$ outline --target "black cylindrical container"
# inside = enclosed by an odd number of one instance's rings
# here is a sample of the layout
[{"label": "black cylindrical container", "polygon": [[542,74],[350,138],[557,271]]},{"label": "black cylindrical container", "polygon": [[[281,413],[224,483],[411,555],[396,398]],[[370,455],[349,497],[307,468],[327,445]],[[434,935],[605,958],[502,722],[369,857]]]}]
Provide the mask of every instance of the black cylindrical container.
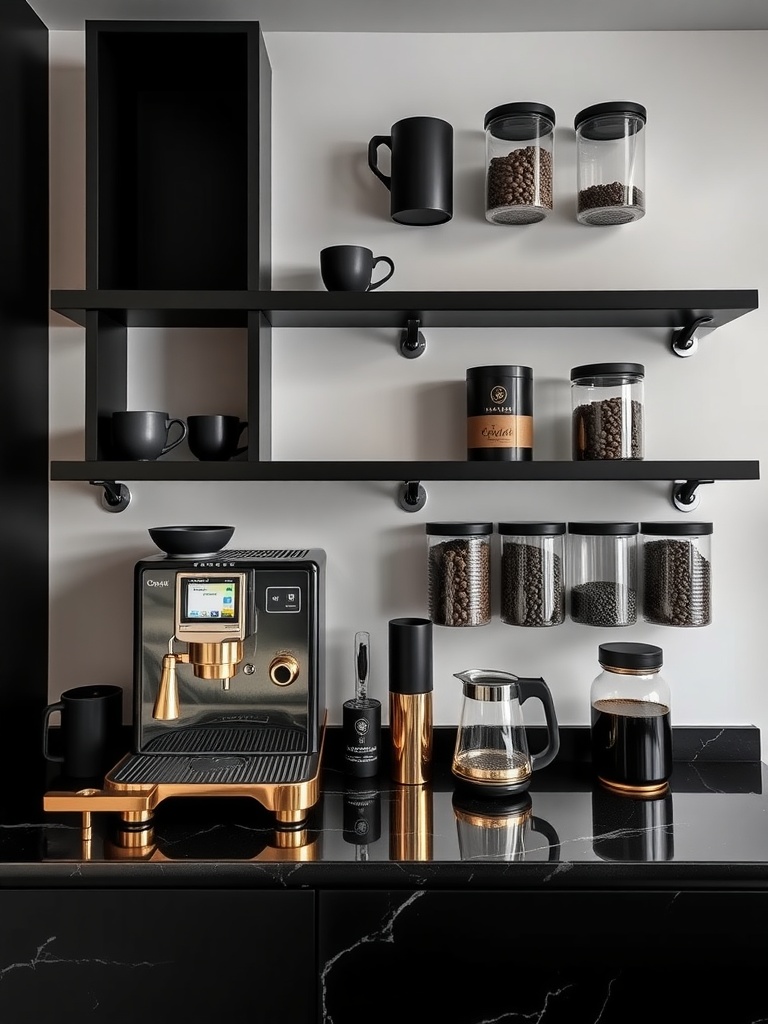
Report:
[{"label": "black cylindrical container", "polygon": [[[453,126],[438,117],[416,116],[402,119],[393,125],[389,136],[375,136],[369,141],[368,158],[369,167],[391,192],[390,217],[397,223],[425,226],[445,223],[453,216]],[[378,167],[377,152],[380,145],[387,145],[391,151],[391,175],[386,175]]]},{"label": "black cylindrical container", "polygon": [[342,728],[344,749],[343,758],[345,772],[353,777],[362,778],[375,776],[379,768],[379,761],[381,726],[381,702],[375,699],[369,698],[363,700],[351,699],[343,703],[343,713]]},{"label": "black cylindrical container", "polygon": [[431,781],[433,728],[432,703],[433,677],[432,620],[419,618],[396,618],[389,621],[389,699],[392,779],[397,783],[419,785]]},{"label": "black cylindrical container", "polygon": [[467,459],[483,461],[527,461],[532,459],[533,449],[533,371],[531,367],[516,365],[468,367],[466,375],[467,429]]}]

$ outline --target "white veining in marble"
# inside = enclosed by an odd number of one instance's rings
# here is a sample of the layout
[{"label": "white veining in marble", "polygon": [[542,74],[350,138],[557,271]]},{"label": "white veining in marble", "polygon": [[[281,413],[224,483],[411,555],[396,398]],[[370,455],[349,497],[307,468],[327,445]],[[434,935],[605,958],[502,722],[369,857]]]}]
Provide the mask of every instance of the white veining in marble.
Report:
[{"label": "white veining in marble", "polygon": [[691,758],[689,763],[694,763],[706,747],[715,742],[723,736],[725,732],[725,729],[721,729],[716,735],[707,740],[702,743],[698,752]]},{"label": "white veining in marble", "polygon": [[173,963],[173,961],[121,961],[98,958],[59,957],[49,952],[48,947],[58,939],[55,935],[45,940],[36,950],[35,954],[29,961],[21,961],[10,964],[0,969],[0,984],[8,974],[14,971],[23,969],[35,971],[40,967],[56,964],[93,965],[126,967],[133,969],[143,967],[154,967],[166,964]]},{"label": "white veining in marble", "polygon": [[476,1023],[478,1024],[502,1024],[507,1021],[518,1020],[529,1021],[533,1024],[542,1024],[549,1007],[551,999],[555,998],[574,986],[570,984],[546,993],[544,1003],[541,1009],[529,1013],[525,1013],[514,1011],[508,1011],[499,1016],[491,1018],[486,1018]]}]

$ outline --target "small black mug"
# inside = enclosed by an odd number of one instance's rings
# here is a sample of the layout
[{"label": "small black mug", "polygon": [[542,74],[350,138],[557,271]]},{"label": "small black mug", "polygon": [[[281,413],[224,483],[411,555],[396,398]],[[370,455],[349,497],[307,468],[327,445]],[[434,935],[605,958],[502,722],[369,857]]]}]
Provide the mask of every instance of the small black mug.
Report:
[{"label": "small black mug", "polygon": [[[436,117],[417,116],[405,118],[392,125],[390,136],[373,136],[368,144],[368,166],[390,191],[390,217],[397,223],[425,226],[446,223],[453,216],[453,127],[447,122]],[[391,149],[391,175],[386,175],[378,168],[378,149],[382,144]]]},{"label": "small black mug", "polygon": [[[112,685],[87,685],[68,690],[62,693],[59,701],[50,705],[45,709],[43,721],[43,754],[46,760],[63,763],[63,774],[73,778],[100,778],[113,764],[120,751],[123,691],[121,687]],[[49,719],[57,711],[61,713],[62,755],[53,755],[49,749]]]},{"label": "small black mug", "polygon": [[[165,411],[120,411],[112,414],[112,447],[115,458],[139,461],[150,461],[156,459],[170,451],[183,441],[187,434],[187,426],[183,420],[171,417]],[[180,426],[181,432],[176,440],[169,442],[170,431],[174,424]]]},{"label": "small black mug", "polygon": [[200,461],[225,461],[246,451],[247,445],[238,447],[238,443],[242,433],[249,424],[233,415],[213,414],[215,415],[193,415],[187,417],[189,450]]},{"label": "small black mug", "polygon": [[[393,261],[388,256],[375,256],[370,248],[354,245],[336,245],[322,249],[320,255],[320,266],[322,279],[327,291],[338,291],[367,292],[377,288],[391,278],[395,270]],[[386,262],[390,268],[389,273],[376,282],[372,282],[373,269],[380,262]]]}]

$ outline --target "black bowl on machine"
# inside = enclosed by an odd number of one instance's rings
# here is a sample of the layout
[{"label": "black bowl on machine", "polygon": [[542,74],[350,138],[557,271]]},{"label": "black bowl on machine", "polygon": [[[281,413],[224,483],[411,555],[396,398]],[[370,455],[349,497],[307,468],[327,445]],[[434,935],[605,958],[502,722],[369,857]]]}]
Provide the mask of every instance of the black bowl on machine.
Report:
[{"label": "black bowl on machine", "polygon": [[211,526],[178,525],[150,528],[148,532],[152,540],[166,555],[174,557],[203,557],[215,554],[223,549],[232,537],[235,527],[231,526]]}]

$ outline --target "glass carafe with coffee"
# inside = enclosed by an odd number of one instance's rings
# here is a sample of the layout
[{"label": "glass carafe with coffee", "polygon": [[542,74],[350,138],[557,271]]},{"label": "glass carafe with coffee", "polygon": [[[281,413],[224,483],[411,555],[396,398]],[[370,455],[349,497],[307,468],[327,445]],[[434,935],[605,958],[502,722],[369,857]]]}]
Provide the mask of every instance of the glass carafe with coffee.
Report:
[{"label": "glass carafe with coffee", "polygon": [[616,792],[649,795],[666,791],[672,770],[672,740],[669,686],[661,674],[663,651],[659,646],[640,643],[607,643],[599,645],[599,661],[602,670],[591,684],[591,748],[593,767],[599,782]]},{"label": "glass carafe with coffee", "polygon": [[[527,679],[497,670],[471,669],[454,674],[463,684],[463,698],[452,763],[452,773],[459,783],[487,796],[505,796],[525,791],[530,784],[532,772],[551,763],[559,752],[559,731],[553,699],[546,682],[542,678]],[[536,697],[543,705],[546,723],[547,741],[543,750],[530,755],[521,705],[530,697]]]}]

